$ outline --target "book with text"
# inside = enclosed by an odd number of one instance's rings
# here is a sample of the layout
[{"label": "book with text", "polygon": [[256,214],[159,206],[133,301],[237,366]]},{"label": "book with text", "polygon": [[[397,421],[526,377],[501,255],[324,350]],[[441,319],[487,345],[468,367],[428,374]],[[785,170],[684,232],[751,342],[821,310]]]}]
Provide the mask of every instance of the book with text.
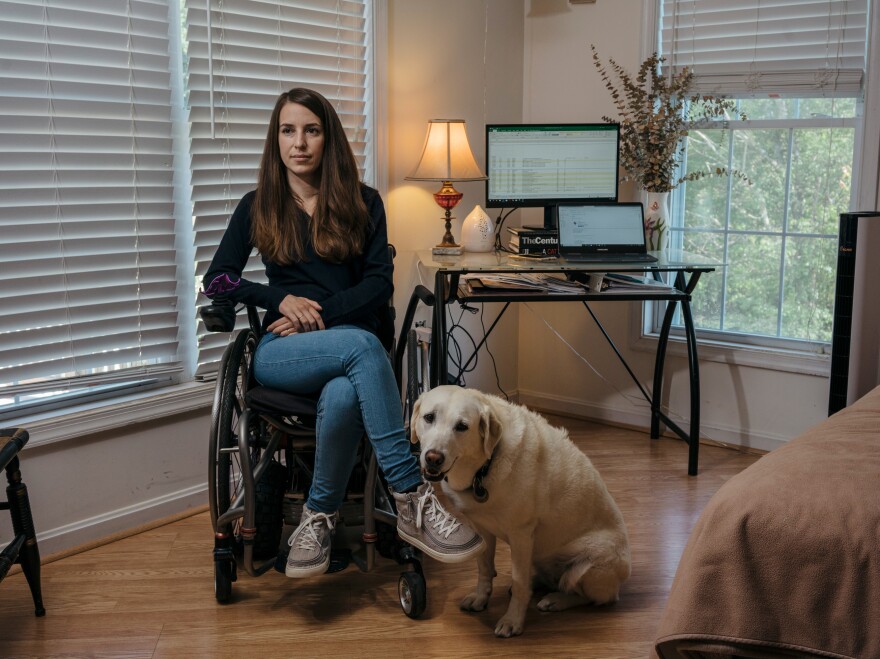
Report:
[{"label": "book with text", "polygon": [[558,233],[554,230],[541,228],[509,227],[508,231],[510,235],[508,244],[511,249],[521,254],[535,254],[558,255]]}]

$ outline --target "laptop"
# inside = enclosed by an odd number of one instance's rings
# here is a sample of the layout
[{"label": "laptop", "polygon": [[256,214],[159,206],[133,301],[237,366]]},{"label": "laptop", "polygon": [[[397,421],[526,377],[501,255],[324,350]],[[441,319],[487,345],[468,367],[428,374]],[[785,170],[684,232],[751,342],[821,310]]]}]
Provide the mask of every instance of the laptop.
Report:
[{"label": "laptop", "polygon": [[658,258],[648,253],[643,227],[643,206],[641,202],[619,203],[575,203],[559,205],[557,215],[560,260],[570,262],[635,263],[656,262]]}]

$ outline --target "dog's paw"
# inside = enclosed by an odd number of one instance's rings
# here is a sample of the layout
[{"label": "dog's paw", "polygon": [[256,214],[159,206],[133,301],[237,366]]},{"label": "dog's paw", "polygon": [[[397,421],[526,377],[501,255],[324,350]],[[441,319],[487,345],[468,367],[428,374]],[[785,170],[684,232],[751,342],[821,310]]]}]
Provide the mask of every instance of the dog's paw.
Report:
[{"label": "dog's paw", "polygon": [[537,608],[541,611],[548,612],[562,611],[569,608],[589,603],[588,599],[578,595],[560,592],[552,592],[543,597],[537,604]]},{"label": "dog's paw", "polygon": [[461,610],[466,611],[477,612],[485,610],[487,606],[489,598],[488,595],[481,595],[475,591],[464,597],[460,602],[459,606]]},{"label": "dog's paw", "polygon": [[520,619],[515,619],[511,616],[505,615],[497,623],[494,632],[495,636],[501,638],[507,638],[522,634],[524,626],[524,620]]}]

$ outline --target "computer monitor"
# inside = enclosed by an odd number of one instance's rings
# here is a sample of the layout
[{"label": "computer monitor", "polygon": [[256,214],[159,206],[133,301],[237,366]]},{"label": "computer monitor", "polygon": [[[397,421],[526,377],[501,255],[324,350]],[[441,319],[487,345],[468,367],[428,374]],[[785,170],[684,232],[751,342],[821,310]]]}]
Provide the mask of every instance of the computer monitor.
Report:
[{"label": "computer monitor", "polygon": [[490,208],[521,207],[545,207],[544,224],[548,227],[556,227],[555,208],[558,203],[598,201],[616,202],[618,197],[619,125],[612,123],[558,124],[487,124],[486,129],[486,205]]}]

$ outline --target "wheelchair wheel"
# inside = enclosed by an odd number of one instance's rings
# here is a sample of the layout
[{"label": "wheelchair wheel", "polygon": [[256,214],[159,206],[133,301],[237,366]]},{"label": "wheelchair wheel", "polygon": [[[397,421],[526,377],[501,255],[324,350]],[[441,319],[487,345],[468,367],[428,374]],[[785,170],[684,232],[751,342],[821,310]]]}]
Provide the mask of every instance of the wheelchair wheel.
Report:
[{"label": "wheelchair wheel", "polygon": [[214,579],[215,597],[218,603],[227,603],[231,597],[232,589],[232,583],[235,579],[235,574],[236,566],[234,561],[215,559],[214,566]]},{"label": "wheelchair wheel", "polygon": [[[215,533],[236,536],[237,529],[230,523],[218,525],[218,520],[229,508],[231,503],[243,488],[238,447],[239,421],[244,407],[244,395],[247,385],[250,368],[256,346],[256,337],[252,331],[246,329],[241,331],[227,348],[221,361],[212,413],[209,454],[209,506]],[[261,449],[257,440],[258,422],[253,422],[247,432],[254,434],[247,444],[251,447],[251,468],[259,460]]]},{"label": "wheelchair wheel", "polygon": [[426,583],[423,575],[418,572],[403,572],[400,577],[398,587],[399,599],[404,612],[410,618],[415,619],[419,617],[424,613],[427,604]]},{"label": "wheelchair wheel", "polygon": [[283,530],[283,502],[286,489],[287,471],[286,466],[273,459],[255,487],[255,525],[257,530],[254,540],[254,558],[261,559],[277,556]]}]

